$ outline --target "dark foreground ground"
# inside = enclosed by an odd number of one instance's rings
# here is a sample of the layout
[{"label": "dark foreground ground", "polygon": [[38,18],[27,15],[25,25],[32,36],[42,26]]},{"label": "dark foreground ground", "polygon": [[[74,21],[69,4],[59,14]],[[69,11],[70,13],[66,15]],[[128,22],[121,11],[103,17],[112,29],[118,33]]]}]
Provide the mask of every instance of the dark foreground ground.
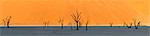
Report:
[{"label": "dark foreground ground", "polygon": [[150,36],[149,34],[150,30],[147,28],[134,29],[122,28],[98,28],[100,29],[89,28],[87,31],[83,28],[77,31],[78,30],[72,30],[68,28],[69,29],[65,29],[61,30],[63,29],[53,28],[0,28],[0,36]]},{"label": "dark foreground ground", "polygon": [[[0,36],[150,36],[149,34],[150,30],[149,31],[150,28],[145,26],[143,27],[138,28],[140,29],[134,29],[134,27],[129,29],[130,28],[128,28],[121,26],[115,26],[111,27],[105,26],[92,26],[88,27],[88,30],[86,30],[84,26],[79,29],[81,30],[76,30],[75,31],[75,27],[65,26],[64,29],[61,29],[60,26],[55,26],[51,27],[53,26],[45,27],[38,27],[40,26],[36,27],[31,27],[33,26],[28,27],[24,27],[20,26],[22,27],[12,27],[10,28],[0,27]],[[73,28],[74,28],[74,29],[70,29]]]}]

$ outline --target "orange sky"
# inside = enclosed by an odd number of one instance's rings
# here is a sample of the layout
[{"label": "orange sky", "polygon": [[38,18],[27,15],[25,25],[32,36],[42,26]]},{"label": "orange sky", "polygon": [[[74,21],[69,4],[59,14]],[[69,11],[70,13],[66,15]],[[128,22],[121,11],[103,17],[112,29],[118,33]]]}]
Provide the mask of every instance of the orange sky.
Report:
[{"label": "orange sky", "polygon": [[141,22],[142,20],[143,25],[149,25],[148,22],[149,24],[149,19],[147,18],[150,18],[149,15],[150,15],[149,11],[149,7],[148,2],[150,1],[146,0],[0,0],[0,22],[2,26],[2,19],[8,16],[12,16],[11,25],[15,26],[16,25],[43,25],[42,22],[47,21],[51,22],[50,23],[49,25],[60,25],[57,22],[59,18],[59,17],[63,17],[65,21],[64,20],[65,24],[65,25],[69,25],[66,23],[71,22],[72,22],[72,19],[70,15],[77,9],[78,11],[82,12],[82,16],[81,14],[83,21],[82,19],[83,24],[88,16],[89,22],[90,20],[90,25],[110,25],[107,23],[113,22],[115,26],[116,25],[122,25],[123,22],[131,22],[133,18],[136,18],[140,20]]}]

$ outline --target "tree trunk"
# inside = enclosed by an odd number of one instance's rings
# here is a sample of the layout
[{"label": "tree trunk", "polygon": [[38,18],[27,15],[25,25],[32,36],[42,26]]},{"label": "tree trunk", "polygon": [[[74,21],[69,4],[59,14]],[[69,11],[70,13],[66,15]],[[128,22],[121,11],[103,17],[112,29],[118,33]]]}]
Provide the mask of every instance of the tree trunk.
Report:
[{"label": "tree trunk", "polygon": [[9,22],[7,22],[7,28],[9,28]]},{"label": "tree trunk", "polygon": [[87,25],[86,23],[86,32],[88,30]]},{"label": "tree trunk", "polygon": [[63,29],[63,24],[61,24],[61,29]]},{"label": "tree trunk", "polygon": [[77,26],[76,30],[79,30],[79,24],[77,22]]}]

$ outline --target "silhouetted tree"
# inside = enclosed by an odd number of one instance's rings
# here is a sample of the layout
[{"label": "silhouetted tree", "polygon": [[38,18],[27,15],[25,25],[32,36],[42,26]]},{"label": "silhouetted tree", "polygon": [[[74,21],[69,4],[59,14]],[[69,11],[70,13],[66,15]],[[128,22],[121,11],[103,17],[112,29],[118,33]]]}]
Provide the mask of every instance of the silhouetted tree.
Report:
[{"label": "silhouetted tree", "polygon": [[86,32],[88,30],[88,26],[89,22],[88,19],[85,24],[86,24]]},{"label": "silhouetted tree", "polygon": [[130,23],[130,26],[127,28],[131,28],[133,23]]},{"label": "silhouetted tree", "polygon": [[138,21],[137,23],[137,19],[132,20],[134,21],[134,25],[135,29],[138,29],[139,26],[141,26],[141,21]]},{"label": "silhouetted tree", "polygon": [[44,24],[44,25],[46,29],[49,24],[49,21],[46,21],[42,23]]},{"label": "silhouetted tree", "polygon": [[135,29],[138,29],[138,26],[142,26],[140,24],[142,23],[140,21],[136,24]]},{"label": "silhouetted tree", "polygon": [[58,23],[61,24],[61,29],[63,29],[64,21],[64,19],[63,18],[59,18]]},{"label": "silhouetted tree", "polygon": [[109,23],[110,25],[111,28],[113,24],[113,23]]},{"label": "silhouetted tree", "polygon": [[74,13],[71,15],[73,19],[74,23],[75,21],[76,26],[76,30],[79,30],[79,25],[81,25],[81,12],[80,12],[76,10],[75,13]]},{"label": "silhouetted tree", "polygon": [[133,25],[134,24],[135,29],[138,29],[139,26],[141,26],[141,22],[139,20],[138,23],[136,19],[134,19],[133,22],[130,23],[130,25],[125,23],[124,21],[124,25],[129,28],[131,28]]},{"label": "silhouetted tree", "polygon": [[124,21],[124,26],[128,27],[126,28],[131,28],[132,27],[132,23],[130,23],[130,25],[125,22]]},{"label": "silhouetted tree", "polygon": [[3,19],[3,21],[4,25],[8,26],[6,27],[9,28],[11,18],[13,17],[9,16]]}]

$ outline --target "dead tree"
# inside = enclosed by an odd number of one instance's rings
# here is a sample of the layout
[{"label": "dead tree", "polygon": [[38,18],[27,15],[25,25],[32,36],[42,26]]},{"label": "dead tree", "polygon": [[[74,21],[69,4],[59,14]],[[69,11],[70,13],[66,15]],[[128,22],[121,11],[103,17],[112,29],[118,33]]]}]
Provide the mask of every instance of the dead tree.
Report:
[{"label": "dead tree", "polygon": [[135,29],[138,29],[139,25],[140,27],[141,22],[139,20],[138,23],[135,19],[134,24]]},{"label": "dead tree", "polygon": [[89,22],[88,19],[85,24],[86,24],[86,32],[88,30],[88,26]]},{"label": "dead tree", "polygon": [[43,22],[43,23],[46,29],[48,27],[49,23],[49,21],[47,21]]},{"label": "dead tree", "polygon": [[113,23],[109,23],[110,25],[111,28],[113,24]]},{"label": "dead tree", "polygon": [[[131,28],[132,28],[132,26],[136,28],[134,29],[138,29],[140,25],[141,27],[141,21],[136,22],[138,21],[135,19],[134,18],[133,22],[130,23],[130,25],[125,23],[124,24],[126,27]],[[134,24],[134,25],[133,26],[133,24]]]},{"label": "dead tree", "polygon": [[79,30],[79,25],[81,25],[81,12],[78,12],[76,9],[75,14],[74,12],[71,16],[76,25],[76,30]]},{"label": "dead tree", "polygon": [[138,30],[139,26],[141,26],[141,21],[138,21],[137,23],[137,19],[132,20],[134,21],[134,26],[136,30],[137,28]]},{"label": "dead tree", "polygon": [[9,16],[3,19],[3,21],[4,25],[8,26],[6,27],[9,28],[11,18],[13,17]]},{"label": "dead tree", "polygon": [[58,23],[61,24],[61,29],[65,28],[63,27],[64,23],[64,19],[63,18],[59,18]]},{"label": "dead tree", "polygon": [[140,27],[141,22],[140,21],[135,25],[135,29],[138,29],[139,25]]},{"label": "dead tree", "polygon": [[130,23],[130,26],[127,28],[131,28],[133,23]]},{"label": "dead tree", "polygon": [[130,25],[125,22],[124,21],[124,26],[128,28],[131,28],[132,27],[132,23],[130,23]]}]

